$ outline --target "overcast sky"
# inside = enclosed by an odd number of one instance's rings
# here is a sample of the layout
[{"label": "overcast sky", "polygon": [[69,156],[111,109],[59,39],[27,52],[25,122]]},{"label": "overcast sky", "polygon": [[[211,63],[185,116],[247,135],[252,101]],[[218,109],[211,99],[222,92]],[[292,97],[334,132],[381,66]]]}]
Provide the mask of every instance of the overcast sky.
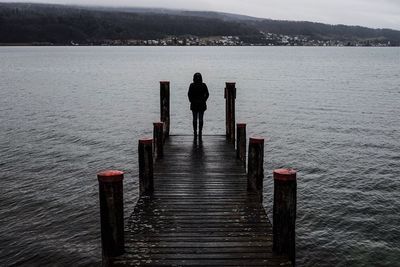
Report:
[{"label": "overcast sky", "polygon": [[400,30],[400,0],[38,0],[0,0],[0,2],[41,2],[65,4],[99,5],[118,6],[151,7],[159,7],[177,9],[219,11],[255,16],[265,18],[292,20],[303,20],[337,24],[360,25],[376,28],[391,28]]}]

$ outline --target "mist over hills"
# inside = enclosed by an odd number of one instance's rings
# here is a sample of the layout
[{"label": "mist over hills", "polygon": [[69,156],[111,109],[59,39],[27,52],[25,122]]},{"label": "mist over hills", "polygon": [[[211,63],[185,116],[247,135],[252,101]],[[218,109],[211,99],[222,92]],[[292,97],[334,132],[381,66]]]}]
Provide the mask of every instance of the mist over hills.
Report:
[{"label": "mist over hills", "polygon": [[[400,46],[400,31],[388,29],[374,29],[358,26],[334,25],[310,22],[286,21],[257,18],[241,15],[225,13],[146,8],[117,8],[34,4],[0,3],[0,44],[45,44],[66,45],[79,43],[84,45],[103,44],[128,44],[199,45],[203,44],[214,45],[337,45],[380,45]],[[218,36],[228,36],[232,39],[214,39]],[[159,40],[150,42],[137,42],[137,40]],[[200,38],[207,38],[204,42]]]}]

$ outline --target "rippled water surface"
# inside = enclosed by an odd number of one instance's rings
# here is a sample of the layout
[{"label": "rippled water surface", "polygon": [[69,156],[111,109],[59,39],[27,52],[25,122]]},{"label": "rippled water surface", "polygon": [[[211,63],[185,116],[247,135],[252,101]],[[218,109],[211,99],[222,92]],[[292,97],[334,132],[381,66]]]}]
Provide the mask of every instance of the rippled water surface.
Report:
[{"label": "rippled water surface", "polygon": [[159,80],[171,80],[171,127],[174,134],[190,133],[190,115],[186,92],[194,72],[201,71],[210,91],[210,98],[205,116],[205,134],[224,134],[224,109],[223,88],[226,81],[237,81],[237,119],[248,123],[248,133],[264,136],[267,140],[265,150],[265,204],[271,216],[272,170],[281,167],[292,167],[298,169],[297,257],[299,266],[363,266],[400,266],[400,48],[322,48],[207,47],[0,47],[0,245],[0,266],[16,265],[41,266],[49,265],[72,266],[100,265],[99,205],[96,172],[110,167],[125,170],[125,206],[128,214],[136,201],[138,187],[137,138],[152,134],[152,122],[158,120]]}]

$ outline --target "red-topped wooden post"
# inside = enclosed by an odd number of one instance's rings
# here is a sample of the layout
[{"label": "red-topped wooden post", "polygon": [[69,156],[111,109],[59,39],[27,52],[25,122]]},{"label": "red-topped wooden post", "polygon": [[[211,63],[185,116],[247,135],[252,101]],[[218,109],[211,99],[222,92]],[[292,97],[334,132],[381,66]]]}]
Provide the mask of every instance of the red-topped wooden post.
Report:
[{"label": "red-topped wooden post", "polygon": [[297,192],[297,171],[290,169],[278,169],[273,171],[274,183],[274,191],[273,214],[273,251],[279,255],[288,255],[294,266],[295,264],[295,231]]},{"label": "red-topped wooden post", "polygon": [[235,143],[235,107],[236,91],[235,82],[226,82],[225,92],[226,112],[226,136],[228,141],[233,143],[234,145]]},{"label": "red-topped wooden post", "polygon": [[156,159],[159,159],[163,157],[163,145],[164,141],[163,136],[163,122],[154,122],[153,125],[153,149],[154,155]]},{"label": "red-topped wooden post", "polygon": [[101,226],[102,253],[103,257],[103,265],[107,265],[110,258],[113,257],[118,256],[124,253],[124,223],[123,200],[123,177],[124,173],[122,171],[114,170],[108,170],[97,173],[99,185],[100,208]]},{"label": "red-topped wooden post", "polygon": [[160,121],[164,123],[164,136],[165,138],[169,136],[170,130],[170,82],[168,81],[160,81]]},{"label": "red-topped wooden post", "polygon": [[237,123],[237,140],[236,149],[237,159],[238,159],[243,162],[244,166],[245,169],[246,167],[246,124],[244,123]]},{"label": "red-topped wooden post", "polygon": [[260,202],[262,202],[263,196],[263,189],[264,167],[263,169],[264,161],[264,139],[260,137],[251,137],[249,140],[248,163],[248,172],[247,176],[248,184],[247,188],[249,192],[255,192]]},{"label": "red-topped wooden post", "polygon": [[149,138],[144,138],[139,140],[138,150],[139,154],[139,190],[140,196],[144,195],[148,195],[152,194],[154,190],[153,173],[153,148],[152,150],[153,139]]}]

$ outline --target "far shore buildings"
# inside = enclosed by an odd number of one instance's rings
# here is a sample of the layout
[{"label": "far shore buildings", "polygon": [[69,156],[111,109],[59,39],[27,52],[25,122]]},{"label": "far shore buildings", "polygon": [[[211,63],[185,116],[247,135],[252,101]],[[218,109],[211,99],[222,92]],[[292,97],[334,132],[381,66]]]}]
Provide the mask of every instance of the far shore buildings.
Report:
[{"label": "far shore buildings", "polygon": [[[80,43],[78,41],[72,40],[67,44],[72,46],[81,45],[121,46],[368,46],[383,47],[392,46],[390,42],[382,39],[375,39],[354,41],[338,40],[314,40],[307,36],[287,35],[261,32],[261,36],[246,38],[247,37],[231,36],[223,36],[201,37],[191,35],[179,36],[171,36],[161,39],[156,39],[140,40],[136,39],[120,40],[110,40],[112,39],[95,41],[91,40]],[[56,45],[51,43],[33,43],[29,45]],[[66,45],[64,44],[55,44],[58,45]]]},{"label": "far shore buildings", "polygon": [[100,44],[103,45],[119,45],[142,46],[391,46],[390,42],[382,40],[344,41],[346,40],[315,40],[305,36],[296,36],[268,33],[263,33],[263,39],[248,41],[243,40],[238,36],[225,36],[199,37],[190,35],[188,36],[171,36],[161,39],[137,40],[106,40]]}]

